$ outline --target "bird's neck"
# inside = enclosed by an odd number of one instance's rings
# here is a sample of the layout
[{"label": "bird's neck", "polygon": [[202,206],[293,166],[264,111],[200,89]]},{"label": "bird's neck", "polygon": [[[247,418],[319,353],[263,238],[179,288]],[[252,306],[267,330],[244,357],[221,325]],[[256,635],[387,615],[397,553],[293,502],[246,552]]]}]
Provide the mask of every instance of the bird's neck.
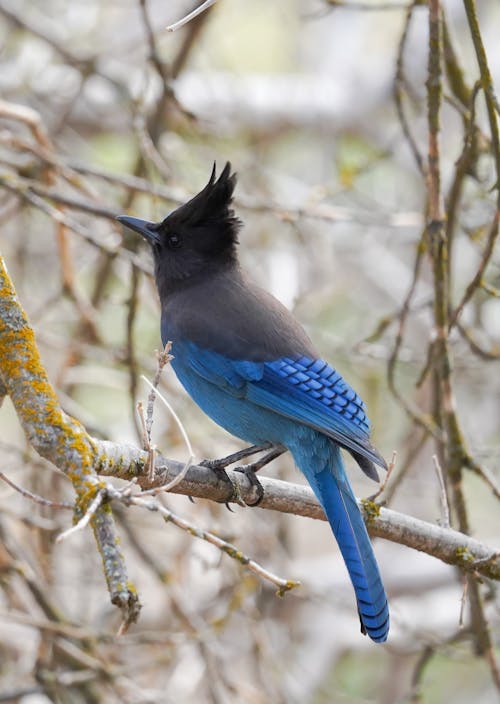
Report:
[{"label": "bird's neck", "polygon": [[226,260],[207,264],[196,273],[184,278],[172,278],[159,275],[158,270],[156,273],[156,280],[160,301],[164,304],[172,298],[199,287],[210,285],[229,277],[234,280],[239,280],[243,277],[238,262],[233,260]]}]

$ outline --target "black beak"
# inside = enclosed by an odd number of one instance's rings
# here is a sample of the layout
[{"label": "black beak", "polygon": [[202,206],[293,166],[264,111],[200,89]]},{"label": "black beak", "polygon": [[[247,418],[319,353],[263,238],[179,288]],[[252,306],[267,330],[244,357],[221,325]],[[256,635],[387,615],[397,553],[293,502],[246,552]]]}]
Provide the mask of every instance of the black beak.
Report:
[{"label": "black beak", "polygon": [[126,227],[138,233],[146,239],[150,244],[159,243],[160,241],[160,237],[158,232],[156,223],[149,222],[138,218],[127,216],[118,216],[116,219]]}]

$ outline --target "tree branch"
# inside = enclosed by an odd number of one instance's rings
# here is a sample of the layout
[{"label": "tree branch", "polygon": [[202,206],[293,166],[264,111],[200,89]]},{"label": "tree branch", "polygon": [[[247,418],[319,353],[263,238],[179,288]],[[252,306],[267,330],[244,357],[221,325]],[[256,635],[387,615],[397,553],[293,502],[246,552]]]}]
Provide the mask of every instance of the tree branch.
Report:
[{"label": "tree branch", "polygon": [[[95,471],[97,459],[95,443],[80,423],[63,412],[42,364],[35,340],[35,335],[19,302],[2,257],[0,257],[0,378],[14,406],[28,441],[38,453],[58,467],[71,479],[77,495],[76,508],[77,518],[85,513],[89,504],[102,487]],[[103,562],[104,572],[112,602],[122,610],[125,624],[137,620],[140,607],[136,591],[129,581],[123,555],[121,551],[109,505],[101,505],[90,522]]]},{"label": "tree branch", "polygon": [[[446,562],[500,581],[500,557],[495,549],[455,530],[442,527],[380,506],[370,500],[359,500],[369,532],[374,537],[381,537],[426,553]],[[136,478],[141,489],[150,489],[172,481],[184,470],[184,463],[157,456],[155,467],[155,477],[152,482],[147,475],[148,453],[133,446],[94,439],[100,463],[96,467],[96,471],[101,475],[130,480]],[[204,498],[223,503],[239,503],[238,499],[250,502],[254,499],[252,487],[243,474],[227,469],[233,488],[210,469],[199,465],[192,465],[188,470],[184,479],[174,486],[171,492],[199,498]],[[324,512],[309,487],[266,477],[259,477],[265,493],[258,509],[272,510],[327,521]]]}]

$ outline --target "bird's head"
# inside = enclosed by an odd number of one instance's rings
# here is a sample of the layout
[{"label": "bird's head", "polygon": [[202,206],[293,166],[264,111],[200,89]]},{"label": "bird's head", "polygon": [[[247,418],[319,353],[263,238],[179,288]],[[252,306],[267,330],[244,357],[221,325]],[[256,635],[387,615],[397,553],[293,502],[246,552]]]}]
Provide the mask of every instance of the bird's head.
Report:
[{"label": "bird's head", "polygon": [[122,224],[143,236],[151,246],[155,262],[155,273],[158,285],[165,283],[170,290],[189,279],[211,271],[216,271],[237,261],[236,251],[237,237],[241,224],[231,207],[233,193],[236,183],[236,173],[231,174],[231,166],[228,161],[217,180],[215,163],[211,176],[206,186],[193,198],[172,212],[161,222],[155,223],[128,216],[121,216],[117,218]]}]

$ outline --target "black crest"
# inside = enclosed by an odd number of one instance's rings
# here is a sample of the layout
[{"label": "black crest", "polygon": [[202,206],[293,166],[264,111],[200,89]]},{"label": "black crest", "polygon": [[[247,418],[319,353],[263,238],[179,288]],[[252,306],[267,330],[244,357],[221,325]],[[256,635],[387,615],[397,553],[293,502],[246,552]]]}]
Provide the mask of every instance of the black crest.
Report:
[{"label": "black crest", "polygon": [[219,244],[229,246],[237,243],[237,234],[242,222],[235,216],[234,211],[231,207],[233,194],[237,180],[236,174],[231,172],[231,165],[228,161],[218,179],[216,179],[216,165],[214,161],[213,169],[208,183],[199,193],[186,203],[175,210],[166,218],[165,223],[170,229],[179,226],[183,229],[188,228],[198,229],[206,231],[211,228],[215,228],[221,240]]}]

